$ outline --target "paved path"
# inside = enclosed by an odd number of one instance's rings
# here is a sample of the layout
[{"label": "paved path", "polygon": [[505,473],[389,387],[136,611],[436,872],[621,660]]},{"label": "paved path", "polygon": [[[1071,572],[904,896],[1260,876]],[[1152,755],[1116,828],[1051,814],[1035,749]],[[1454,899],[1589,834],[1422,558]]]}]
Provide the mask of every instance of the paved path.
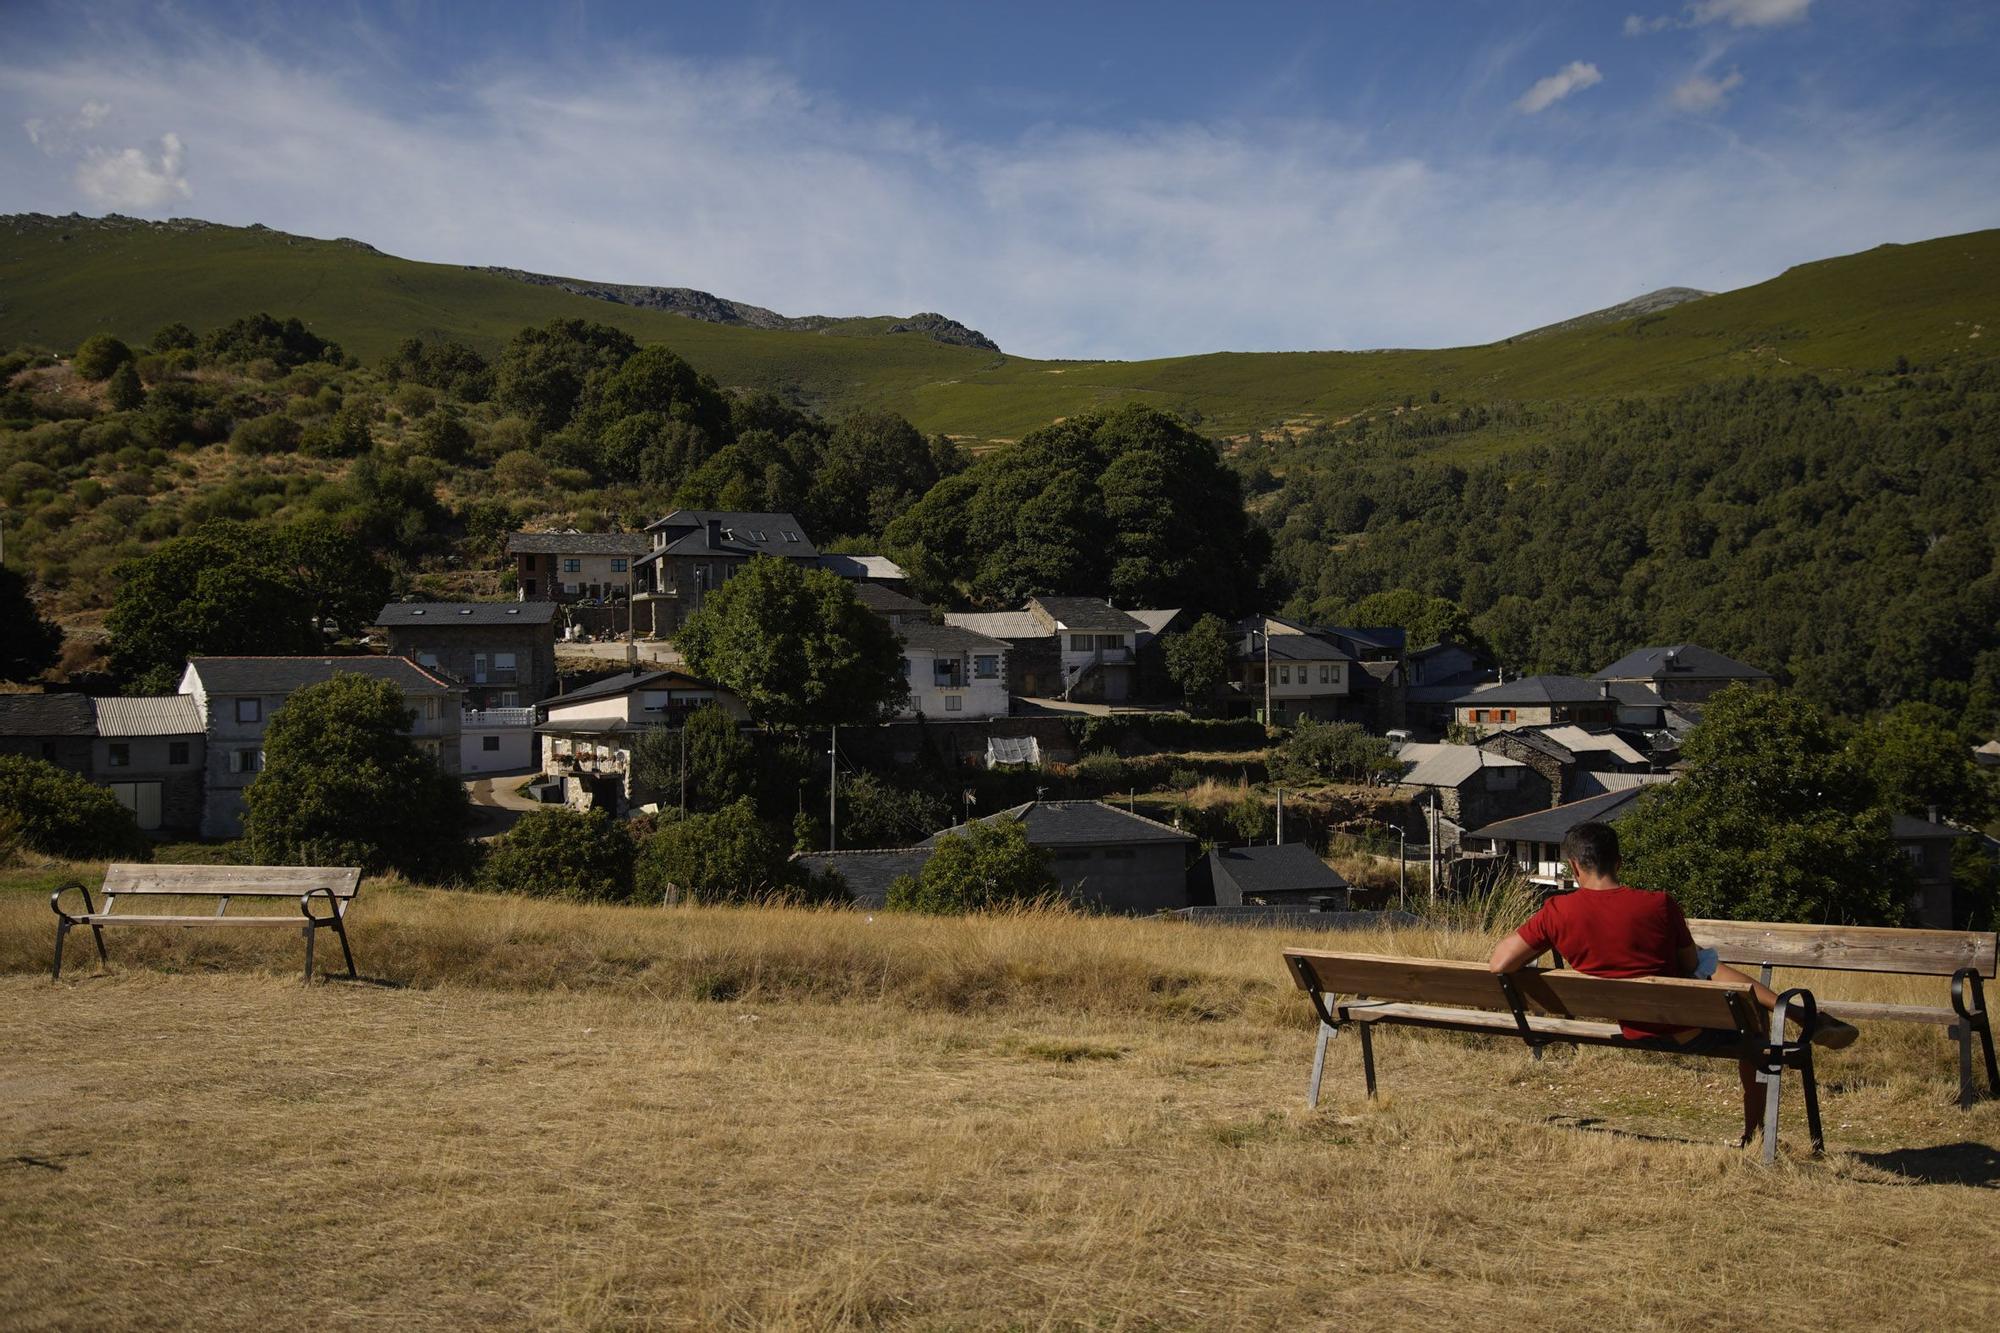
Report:
[{"label": "paved path", "polygon": [[532,771],[521,771],[507,774],[492,774],[466,779],[464,784],[473,807],[472,836],[484,840],[499,836],[510,830],[524,812],[546,807],[540,803],[519,794],[514,790]]}]

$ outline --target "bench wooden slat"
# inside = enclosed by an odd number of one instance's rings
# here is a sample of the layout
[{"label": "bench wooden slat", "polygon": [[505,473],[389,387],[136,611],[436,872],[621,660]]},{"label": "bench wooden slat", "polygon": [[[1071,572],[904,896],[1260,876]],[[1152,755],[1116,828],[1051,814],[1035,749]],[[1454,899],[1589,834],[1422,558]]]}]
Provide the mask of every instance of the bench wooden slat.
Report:
[{"label": "bench wooden slat", "polygon": [[1948,1007],[1828,999],[1819,1002],[1819,1012],[1852,1021],[1859,1020],[1894,1021],[1934,1024],[1944,1026],[1958,1022],[1958,1015]]},{"label": "bench wooden slat", "polygon": [[1287,948],[1284,956],[1295,961],[1295,978],[1304,989],[1307,980],[1297,972],[1298,963],[1310,969],[1323,992],[1489,1009],[1508,1009],[1508,1003],[1496,977],[1482,964],[1445,960],[1429,960]]},{"label": "bench wooden slat", "polygon": [[[1493,1012],[1411,1003],[1379,1001],[1362,1001],[1341,1006],[1346,1016],[1356,1022],[1395,1022],[1512,1035],[1518,1035],[1518,1027],[1511,1012]],[[1618,1024],[1533,1015],[1529,1020],[1531,1029],[1538,1034],[1578,1040],[1622,1040],[1622,1031]]]},{"label": "bench wooden slat", "polygon": [[1736,983],[1670,978],[1607,979],[1567,970],[1539,970],[1530,968],[1512,975],[1529,1007],[1551,1015],[1683,1028],[1737,1029],[1738,1023],[1728,997],[1733,993],[1748,994],[1749,987]]},{"label": "bench wooden slat", "polygon": [[286,916],[147,915],[118,913],[97,913],[76,919],[83,923],[97,925],[142,924],[174,924],[194,926],[223,925],[284,925],[300,928],[308,923],[302,912]]},{"label": "bench wooden slat", "polygon": [[1757,967],[1766,962],[1782,967],[1948,976],[1966,967],[1974,967],[1983,977],[1994,978],[2000,955],[2000,937],[1993,933],[1873,927],[1811,925],[1695,919],[1687,923],[1698,945],[1715,949],[1724,963]]},{"label": "bench wooden slat", "polygon": [[148,894],[194,896],[226,894],[244,896],[295,896],[313,888],[326,887],[337,897],[350,898],[357,894],[361,871],[351,867],[304,867],[113,864],[106,867],[102,891],[107,895]]}]

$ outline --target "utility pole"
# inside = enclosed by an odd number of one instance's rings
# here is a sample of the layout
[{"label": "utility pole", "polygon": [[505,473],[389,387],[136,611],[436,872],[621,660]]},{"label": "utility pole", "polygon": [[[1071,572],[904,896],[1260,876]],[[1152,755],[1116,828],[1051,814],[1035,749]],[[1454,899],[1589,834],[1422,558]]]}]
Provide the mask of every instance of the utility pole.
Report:
[{"label": "utility pole", "polygon": [[1275,843],[1282,846],[1284,839],[1284,820],[1283,791],[1280,785],[1276,790],[1276,832]]},{"label": "utility pole", "polygon": [[686,718],[683,718],[680,730],[680,807],[684,815],[687,811],[688,795],[688,774],[686,738]]},{"label": "utility pole", "polygon": [[1272,680],[1270,653],[1270,636],[1267,619],[1263,632],[1264,652],[1263,674],[1264,678],[1264,723],[1267,728],[1273,725],[1272,700],[1271,692]]},{"label": "utility pole", "polygon": [[1439,870],[1438,845],[1438,811],[1435,792],[1431,792],[1428,808],[1429,840],[1429,902],[1435,907],[1437,892],[1437,882]]},{"label": "utility pole", "polygon": [[837,850],[837,724],[830,724],[829,751],[829,808],[828,851]]}]

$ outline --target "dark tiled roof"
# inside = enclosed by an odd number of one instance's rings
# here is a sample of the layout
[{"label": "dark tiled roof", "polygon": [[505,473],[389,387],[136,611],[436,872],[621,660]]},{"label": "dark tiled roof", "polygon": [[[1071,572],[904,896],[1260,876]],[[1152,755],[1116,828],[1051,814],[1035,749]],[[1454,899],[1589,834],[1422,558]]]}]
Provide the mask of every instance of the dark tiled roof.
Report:
[{"label": "dark tiled roof", "polygon": [[[1353,655],[1336,643],[1311,634],[1282,633],[1269,635],[1269,657],[1274,662],[1310,661],[1349,662],[1354,660]],[[1237,660],[1255,663],[1265,659],[1264,639],[1260,636],[1247,647],[1241,639],[1237,641]]]},{"label": "dark tiled roof", "polygon": [[374,622],[378,626],[440,626],[546,625],[551,623],[558,609],[556,603],[541,601],[519,601],[515,602],[398,602],[385,605]]},{"label": "dark tiled roof", "polygon": [[[767,554],[781,557],[818,559],[818,552],[795,517],[789,513],[687,510],[675,510],[648,525],[647,532],[666,534],[665,549],[678,554],[698,554],[712,550],[720,554]],[[710,548],[706,539],[706,526],[711,519],[720,523],[723,539],[722,546]]]},{"label": "dark tiled roof", "polygon": [[1213,850],[1206,857],[1221,901],[1225,882],[1238,890],[1239,899],[1265,893],[1335,891],[1350,887],[1347,881],[1302,843]]},{"label": "dark tiled roof", "polygon": [[1519,679],[1462,694],[1453,701],[1466,707],[1485,707],[1496,704],[1526,705],[1530,706],[1604,701],[1604,693],[1599,685],[1577,677],[1560,675],[1538,675]]},{"label": "dark tiled roof", "polygon": [[1771,680],[1767,672],[1695,644],[1641,647],[1593,676],[1593,680],[1663,680],[1677,678],[1694,679]]},{"label": "dark tiled roof", "polygon": [[929,847],[805,853],[795,856],[794,861],[820,871],[831,870],[839,875],[854,896],[856,905],[865,908],[879,908],[884,905],[888,889],[894,880],[904,875],[916,876],[920,873],[932,853]]},{"label": "dark tiled roof", "polygon": [[641,688],[678,688],[692,690],[717,688],[682,672],[671,670],[640,671],[624,671],[543,701],[543,707],[558,707],[580,701],[619,696]]},{"label": "dark tiled roof", "polygon": [[296,656],[193,657],[188,664],[196,671],[207,693],[212,695],[247,694],[287,694],[304,687],[326,681],[341,673],[361,674],[390,681],[408,694],[440,694],[457,688],[404,657],[370,656],[326,657]]},{"label": "dark tiled roof", "polygon": [[1564,764],[1575,763],[1577,756],[1571,749],[1536,730],[1525,728],[1517,730],[1501,732],[1484,740],[1481,744],[1482,748],[1504,750],[1503,741],[1510,741],[1548,756]]},{"label": "dark tiled roof", "polygon": [[1627,790],[1615,791],[1498,822],[1466,833],[1466,837],[1504,841],[1519,841],[1559,844],[1570,830],[1579,824],[1592,821],[1614,821],[1628,813],[1628,808],[1648,787],[1635,787]]},{"label": "dark tiled roof", "polygon": [[1007,643],[959,626],[933,624],[927,622],[903,623],[895,629],[907,648],[923,651],[952,653],[957,652],[1002,653],[1008,649]]},{"label": "dark tiled roof", "polygon": [[509,537],[507,554],[578,554],[639,556],[651,547],[651,540],[643,533],[516,532]]},{"label": "dark tiled roof", "polygon": [[1912,816],[1897,814],[1892,817],[1891,826],[1892,837],[1899,842],[1942,840],[1954,840],[1978,836],[1973,833]]},{"label": "dark tiled roof", "polygon": [[1620,706],[1630,708],[1665,708],[1665,702],[1651,685],[1635,681],[1610,683],[1610,695]]},{"label": "dark tiled roof", "polygon": [[[1031,801],[974,822],[1013,821],[1025,823],[1030,845],[1064,847],[1162,842],[1194,842],[1191,836],[1169,826],[1100,801]],[[963,824],[931,836],[923,845],[930,846],[946,833],[963,832]]]},{"label": "dark tiled roof", "polygon": [[1332,638],[1358,657],[1366,655],[1387,655],[1392,657],[1401,655],[1406,647],[1407,633],[1400,627],[1364,627],[1314,626],[1313,632]]},{"label": "dark tiled roof", "polygon": [[0,695],[0,735],[21,737],[66,736],[88,737],[95,735],[95,709],[89,696],[68,693],[56,694],[23,693]]},{"label": "dark tiled roof", "polygon": [[860,582],[853,585],[853,592],[862,605],[880,615],[928,616],[929,607],[921,601],[877,583]]},{"label": "dark tiled roof", "polygon": [[1031,605],[1038,606],[1068,631],[1137,633],[1147,630],[1145,623],[1097,598],[1045,596],[1030,599]]}]

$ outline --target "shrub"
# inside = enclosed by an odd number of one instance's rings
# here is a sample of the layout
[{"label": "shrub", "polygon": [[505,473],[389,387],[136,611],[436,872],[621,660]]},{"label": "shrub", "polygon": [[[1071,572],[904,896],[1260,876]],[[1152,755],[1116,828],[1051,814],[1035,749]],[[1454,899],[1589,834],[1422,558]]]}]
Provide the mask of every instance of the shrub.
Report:
[{"label": "shrub", "polygon": [[841,845],[849,847],[883,847],[908,845],[919,841],[952,822],[952,806],[935,791],[894,785],[869,772],[863,772],[842,786],[838,808],[841,825]]},{"label": "shrub", "polygon": [[1300,721],[1279,746],[1271,764],[1273,776],[1284,782],[1299,784],[1338,782],[1367,783],[1401,770],[1386,739],[1370,734],[1358,724],[1347,722],[1324,723],[1307,718]]},{"label": "shrub", "polygon": [[110,375],[107,385],[107,400],[114,409],[121,411],[137,410],[145,401],[145,391],[139,374],[132,362],[128,361],[119,365]]},{"label": "shrub", "polygon": [[[473,434],[456,410],[438,407],[419,419],[406,438],[409,445],[416,453],[445,462],[456,462],[464,459],[472,450],[474,443]],[[404,389],[418,387],[405,384]]]},{"label": "shrub", "polygon": [[303,432],[298,423],[286,415],[275,413],[241,421],[232,432],[230,446],[233,452],[254,456],[289,453],[299,448]]},{"label": "shrub", "polygon": [[540,459],[524,449],[514,449],[503,454],[494,465],[493,476],[496,483],[507,490],[520,491],[538,490],[548,482],[548,470]]},{"label": "shrub", "polygon": [[635,846],[625,827],[604,810],[547,809],[530,812],[492,846],[478,879],[481,887],[494,891],[586,901],[620,902],[633,896]]},{"label": "shrub", "polygon": [[752,901],[786,895],[804,887],[789,861],[787,841],[776,836],[758,820],[755,806],[746,797],[712,814],[668,815],[639,851],[634,874],[637,897],[645,901]]},{"label": "shrub", "polygon": [[1107,750],[1099,750],[1084,755],[1075,766],[1076,776],[1085,782],[1097,787],[1115,790],[1124,787],[1130,779],[1131,766],[1114,752]]},{"label": "shrub", "polygon": [[78,345],[72,364],[78,374],[93,381],[102,381],[110,377],[120,366],[130,364],[134,359],[134,353],[125,343],[108,334],[96,334],[86,338]]},{"label": "shrub", "polygon": [[0,756],[0,819],[9,822],[22,845],[46,855],[76,859],[118,859],[150,861],[152,844],[138,827],[131,811],[119,803],[107,790],[43,760],[16,755]]},{"label": "shrub", "polygon": [[918,876],[900,876],[888,889],[886,905],[892,909],[943,914],[966,913],[1037,901],[1055,894],[1058,883],[1049,868],[1049,853],[1030,844],[1024,825],[1011,819],[972,824],[965,832],[943,835]]}]

